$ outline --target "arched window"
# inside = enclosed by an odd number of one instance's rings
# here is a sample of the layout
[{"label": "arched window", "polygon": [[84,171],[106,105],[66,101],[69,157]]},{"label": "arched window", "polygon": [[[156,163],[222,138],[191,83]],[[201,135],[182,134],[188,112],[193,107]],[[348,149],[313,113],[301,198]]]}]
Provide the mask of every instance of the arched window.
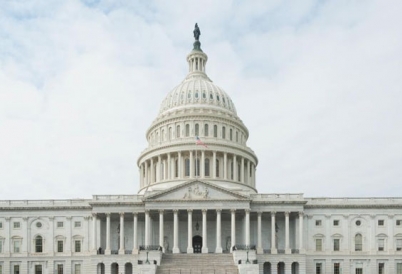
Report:
[{"label": "arched window", "polygon": [[159,136],[159,132],[157,132],[156,135],[156,142],[160,142]]},{"label": "arched window", "polygon": [[195,124],[195,136],[199,136],[199,124],[197,124],[199,123]]},{"label": "arched window", "polygon": [[218,132],[217,125],[214,125],[214,137],[217,138],[218,134]]},{"label": "arched window", "polygon": [[43,251],[43,238],[41,236],[37,236],[35,239],[35,252],[38,253],[42,253]]},{"label": "arched window", "polygon": [[195,158],[195,162],[194,160],[195,166],[194,165],[195,170],[195,176],[200,176],[200,162],[199,158]]},{"label": "arched window", "polygon": [[205,161],[204,166],[205,176],[210,176],[210,162],[208,158],[206,158]]},{"label": "arched window", "polygon": [[233,179],[234,173],[234,166],[233,161],[231,161],[230,168],[230,179],[234,180]]},{"label": "arched window", "polygon": [[190,126],[191,125],[187,124],[186,123],[185,132],[186,137],[189,137],[190,135]]},{"label": "arched window", "polygon": [[239,182],[241,182],[241,165],[239,162],[238,164],[237,168],[238,166],[237,171],[238,175],[237,176]]},{"label": "arched window", "polygon": [[240,141],[238,139],[238,132],[236,130],[236,142]]},{"label": "arched window", "polygon": [[230,134],[230,141],[232,141],[233,137],[233,133],[232,135],[233,132],[231,128],[229,132]]},{"label": "arched window", "polygon": [[180,125],[177,125],[176,130],[176,138],[180,138]]},{"label": "arched window", "polygon": [[363,250],[362,246],[363,247],[362,235],[360,234],[356,234],[355,237],[355,251],[361,251]]},{"label": "arched window", "polygon": [[176,178],[179,177],[179,166],[178,159],[176,159],[175,162],[175,176]]},{"label": "arched window", "polygon": [[169,133],[168,140],[171,140],[173,136],[172,133],[172,127],[169,127]]},{"label": "arched window", "polygon": [[220,160],[216,159],[216,168],[215,173],[216,171],[216,177],[219,178],[220,176],[219,161]]},{"label": "arched window", "polygon": [[204,136],[208,137],[209,135],[209,126],[210,125],[206,124],[204,126]]},{"label": "arched window", "polygon": [[225,139],[226,137],[226,129],[224,125],[222,128],[222,138]]},{"label": "arched window", "polygon": [[165,139],[165,132],[162,128],[161,135],[161,141],[164,141]]},{"label": "arched window", "polygon": [[187,157],[187,159],[185,159],[185,176],[190,176],[190,161]]}]

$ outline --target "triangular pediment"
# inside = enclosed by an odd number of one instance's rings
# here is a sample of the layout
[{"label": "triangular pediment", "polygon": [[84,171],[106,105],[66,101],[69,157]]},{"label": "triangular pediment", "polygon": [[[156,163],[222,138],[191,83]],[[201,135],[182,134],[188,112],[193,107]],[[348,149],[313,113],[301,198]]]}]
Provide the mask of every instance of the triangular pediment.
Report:
[{"label": "triangular pediment", "polygon": [[148,201],[171,200],[190,201],[213,200],[249,200],[249,197],[226,189],[209,182],[201,181],[195,180],[197,181],[191,181],[154,194],[149,195],[146,199]]}]

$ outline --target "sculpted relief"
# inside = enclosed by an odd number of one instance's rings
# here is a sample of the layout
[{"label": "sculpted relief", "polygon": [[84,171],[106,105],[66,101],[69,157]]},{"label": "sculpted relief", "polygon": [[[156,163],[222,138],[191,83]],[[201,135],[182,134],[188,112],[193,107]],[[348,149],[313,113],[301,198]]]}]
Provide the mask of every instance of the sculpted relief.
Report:
[{"label": "sculpted relief", "polygon": [[184,194],[183,199],[191,200],[192,199],[208,199],[209,197],[209,192],[207,187],[202,188],[198,185],[193,186],[195,187],[188,187],[188,191]]}]

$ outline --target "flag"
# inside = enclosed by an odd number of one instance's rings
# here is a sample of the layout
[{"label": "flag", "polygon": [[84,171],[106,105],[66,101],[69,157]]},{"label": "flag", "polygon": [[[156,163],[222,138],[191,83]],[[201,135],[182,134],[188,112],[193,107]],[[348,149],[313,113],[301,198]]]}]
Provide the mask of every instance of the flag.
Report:
[{"label": "flag", "polygon": [[201,145],[207,148],[207,145],[201,141],[199,137],[197,135],[196,137],[196,145]]}]

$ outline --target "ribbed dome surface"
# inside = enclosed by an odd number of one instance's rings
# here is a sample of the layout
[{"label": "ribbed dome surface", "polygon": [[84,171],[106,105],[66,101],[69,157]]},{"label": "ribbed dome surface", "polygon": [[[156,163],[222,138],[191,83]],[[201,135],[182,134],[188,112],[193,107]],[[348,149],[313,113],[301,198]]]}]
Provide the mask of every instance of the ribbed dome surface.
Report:
[{"label": "ribbed dome surface", "polygon": [[237,112],[233,103],[229,96],[219,87],[212,83],[205,74],[198,74],[191,77],[187,77],[184,81],[173,89],[162,102],[160,109],[159,115],[172,110],[185,107],[210,106],[215,108],[219,108],[231,112],[237,116]]}]

